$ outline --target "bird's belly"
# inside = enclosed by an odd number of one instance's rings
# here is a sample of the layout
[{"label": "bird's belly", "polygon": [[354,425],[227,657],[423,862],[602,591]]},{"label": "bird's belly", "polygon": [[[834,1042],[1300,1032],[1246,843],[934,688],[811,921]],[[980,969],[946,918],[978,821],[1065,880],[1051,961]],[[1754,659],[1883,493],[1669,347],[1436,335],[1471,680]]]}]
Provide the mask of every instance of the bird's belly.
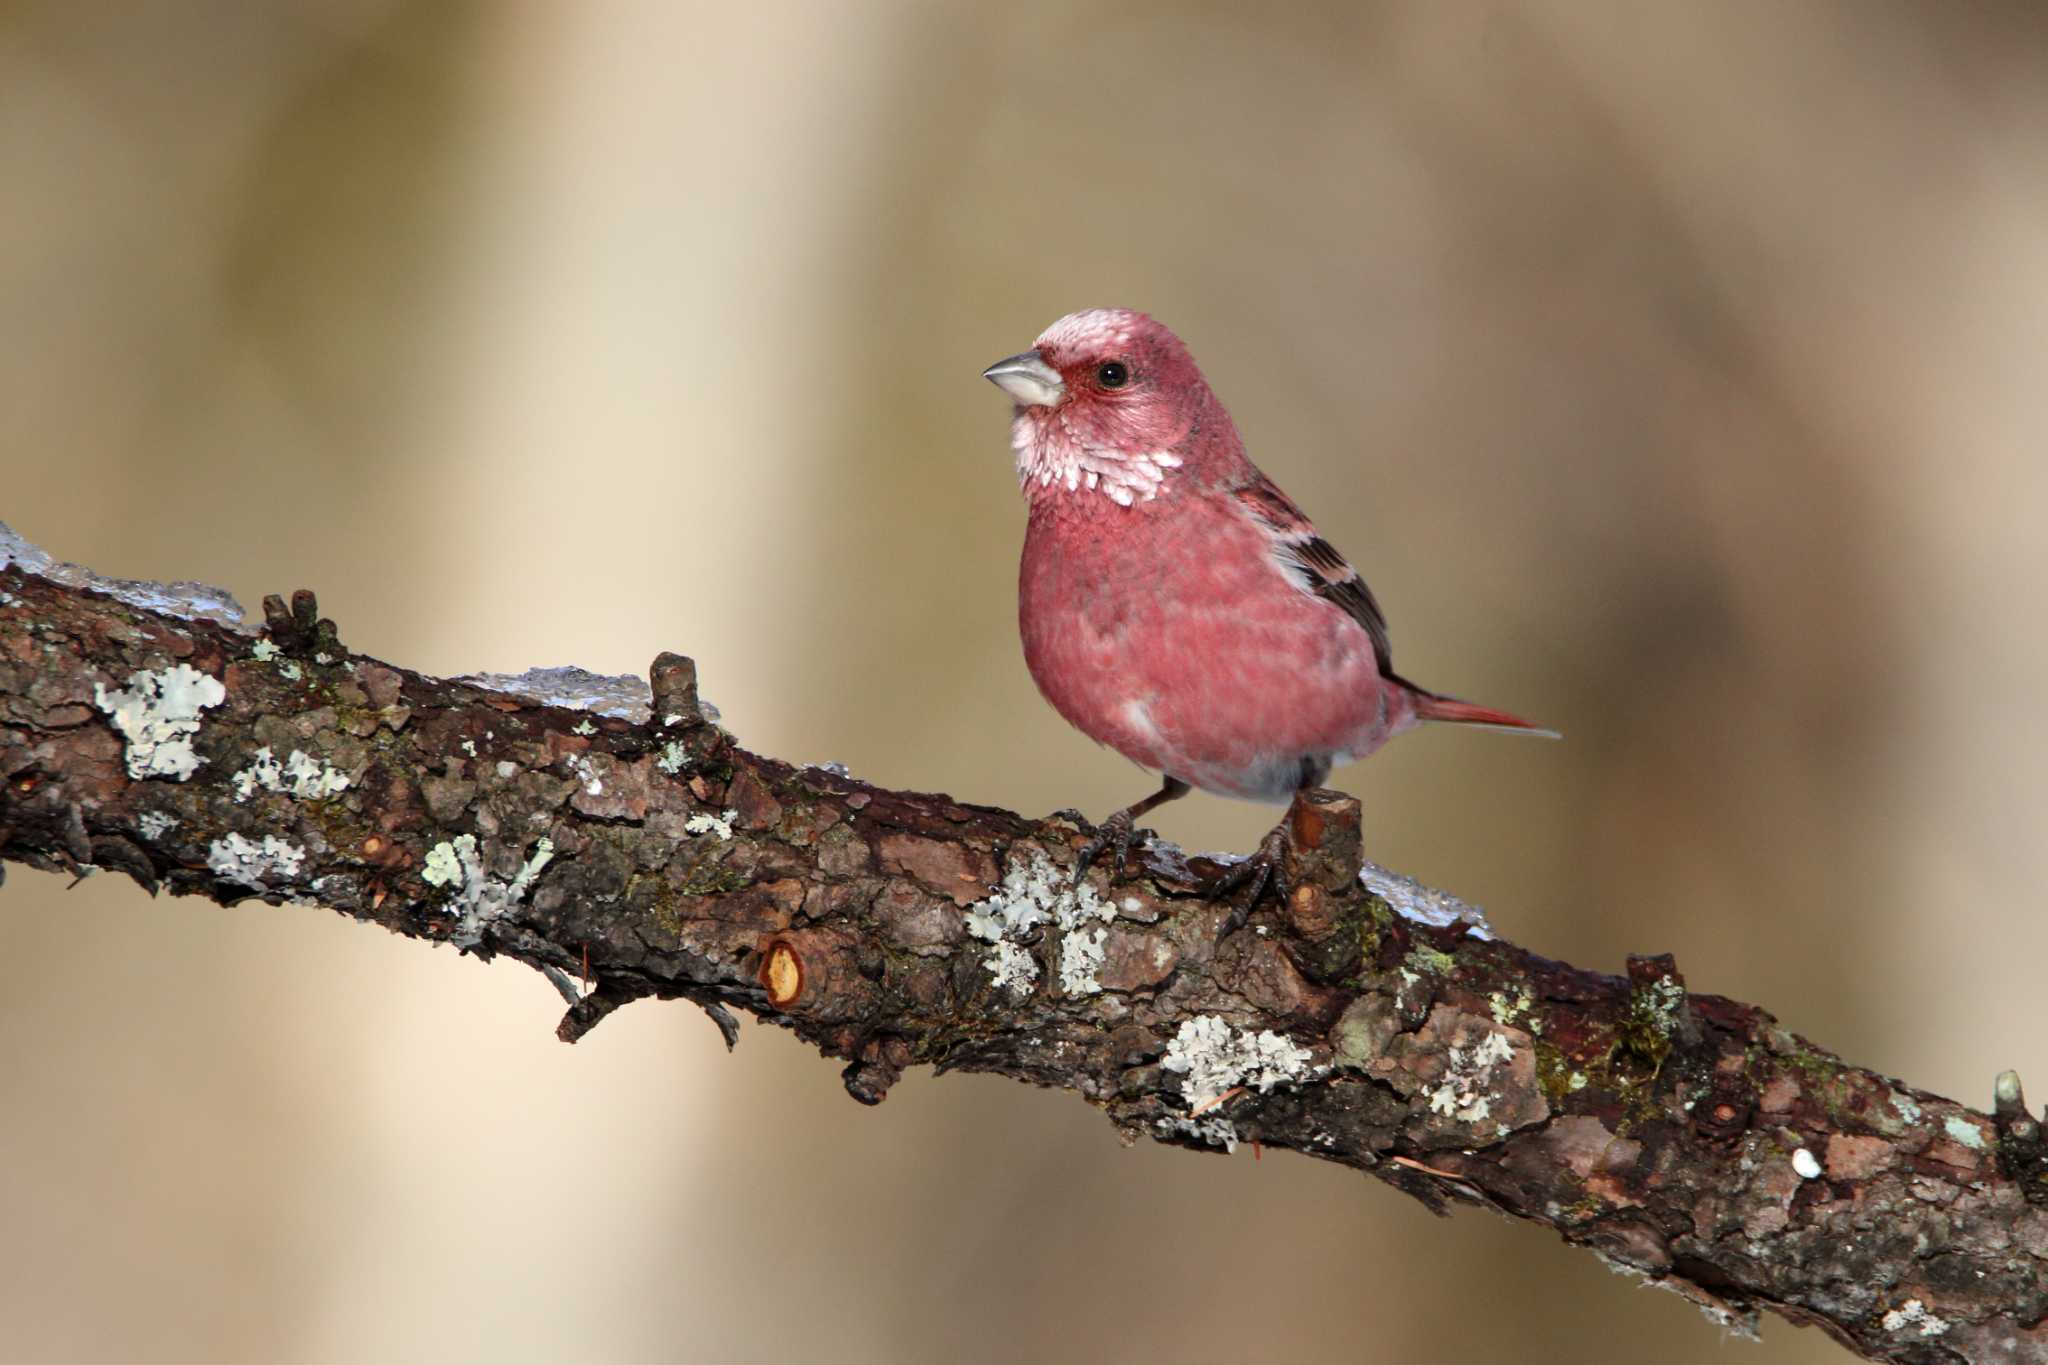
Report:
[{"label": "bird's belly", "polygon": [[1362,757],[1382,744],[1398,723],[1392,689],[1380,678],[1369,638],[1329,605],[1295,589],[1277,572],[1265,572],[1256,557],[1220,556],[1171,574],[1153,572],[1114,554],[1035,565],[1028,551],[1019,607],[1026,663],[1042,693],[1069,723],[1143,767],[1181,778],[1208,791],[1255,800],[1280,800],[1342,759]]}]

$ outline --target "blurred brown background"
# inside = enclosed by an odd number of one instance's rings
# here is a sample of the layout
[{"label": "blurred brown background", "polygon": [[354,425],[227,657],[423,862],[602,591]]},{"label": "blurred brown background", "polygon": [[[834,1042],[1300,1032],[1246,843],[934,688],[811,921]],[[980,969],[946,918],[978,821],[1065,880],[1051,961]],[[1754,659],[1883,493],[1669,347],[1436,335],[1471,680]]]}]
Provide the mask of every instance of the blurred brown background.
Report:
[{"label": "blurred brown background", "polygon": [[[1979,1103],[2005,1065],[2048,1090],[2040,1011],[2048,641],[2041,628],[2048,281],[2048,12],[2037,5],[1315,3],[1252,19],[1244,7],[572,4],[367,0],[142,5],[49,0],[0,9],[0,517],[53,552],[115,574],[219,581],[244,599],[311,584],[355,648],[440,673],[564,662],[634,672],[666,646],[692,652],[734,731],[752,748],[1028,811],[1121,805],[1148,780],[1067,730],[1033,693],[1014,641],[1013,570],[1021,529],[1000,397],[976,373],[1076,306],[1143,306],[1187,337],[1264,463],[1371,576],[1410,675],[1559,725],[1563,746],[1435,731],[1338,778],[1364,795],[1375,856],[1487,905],[1505,934],[1591,967],[1671,949],[1695,988],[1752,999],[1854,1059]],[[546,984],[304,910],[150,900],[109,876],[77,887],[15,869],[0,897],[0,1352],[20,1362],[1374,1360],[1833,1361],[1836,1348],[1774,1321],[1751,1349],[1540,1232],[1468,1212],[1441,1224],[1378,1184],[1302,1160],[1125,1149],[1085,1105],[999,1081],[914,1074],[874,1113],[779,1032],[749,1027],[733,1060],[689,1007],[636,1005],[570,1050]],[[1188,846],[1248,847],[1272,812],[1198,797],[1159,822]]]}]

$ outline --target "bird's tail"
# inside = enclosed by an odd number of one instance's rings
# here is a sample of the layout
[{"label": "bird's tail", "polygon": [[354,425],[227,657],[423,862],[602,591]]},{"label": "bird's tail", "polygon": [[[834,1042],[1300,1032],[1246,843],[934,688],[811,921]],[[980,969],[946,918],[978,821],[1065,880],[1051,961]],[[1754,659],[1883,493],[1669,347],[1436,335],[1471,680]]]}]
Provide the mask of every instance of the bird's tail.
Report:
[{"label": "bird's tail", "polygon": [[1554,739],[1562,738],[1559,732],[1509,713],[1431,692],[1401,680],[1411,693],[1415,714],[1419,719],[1479,727]]}]

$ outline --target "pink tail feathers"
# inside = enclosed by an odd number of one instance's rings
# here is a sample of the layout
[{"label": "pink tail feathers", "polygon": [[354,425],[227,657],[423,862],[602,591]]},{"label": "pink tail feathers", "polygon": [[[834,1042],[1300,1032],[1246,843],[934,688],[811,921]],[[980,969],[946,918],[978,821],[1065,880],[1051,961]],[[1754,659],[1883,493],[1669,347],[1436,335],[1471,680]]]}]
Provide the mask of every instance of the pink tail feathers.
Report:
[{"label": "pink tail feathers", "polygon": [[1510,731],[1548,738],[1560,738],[1559,732],[1506,712],[1449,697],[1429,693],[1418,688],[1412,690],[1415,713],[1420,719]]}]

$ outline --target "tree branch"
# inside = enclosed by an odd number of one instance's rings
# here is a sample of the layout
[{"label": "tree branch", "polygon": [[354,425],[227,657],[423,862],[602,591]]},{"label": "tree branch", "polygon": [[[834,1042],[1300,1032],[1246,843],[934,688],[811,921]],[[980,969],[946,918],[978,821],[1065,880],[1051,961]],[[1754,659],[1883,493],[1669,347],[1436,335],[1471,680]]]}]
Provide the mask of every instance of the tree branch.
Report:
[{"label": "tree branch", "polygon": [[405,935],[537,967],[572,1000],[557,1032],[572,1042],[620,1006],[643,997],[690,999],[734,1039],[733,1007],[793,1031],[845,1065],[847,1091],[875,1104],[910,1064],[983,1071],[1077,1092],[1107,1113],[1122,1135],[1205,1149],[1264,1143],[1365,1170],[1439,1210],[1462,1201],[1545,1224],[1621,1268],[1683,1293],[1725,1326],[1749,1331],[1760,1308],[1821,1328],[1866,1358],[1902,1361],[2048,1359],[2048,1149],[2009,1072],[1989,1116],[1854,1066],[1780,1028],[1761,1008],[1687,992],[1670,957],[1632,958],[1626,979],[1578,970],[1496,940],[1465,907],[1362,861],[1356,802],[1319,791],[1294,821],[1290,896],[1217,944],[1229,906],[1202,893],[1216,865],[1154,842],[1129,882],[1070,878],[1086,823],[1064,814],[1043,820],[865,784],[831,768],[796,768],[739,748],[698,697],[691,661],[663,654],[647,686],[564,670],[509,679],[438,680],[347,651],[308,593],[268,601],[259,634],[216,589],[112,582],[57,563],[0,529],[0,858],[78,874],[105,867],[183,895],[320,904]]}]

